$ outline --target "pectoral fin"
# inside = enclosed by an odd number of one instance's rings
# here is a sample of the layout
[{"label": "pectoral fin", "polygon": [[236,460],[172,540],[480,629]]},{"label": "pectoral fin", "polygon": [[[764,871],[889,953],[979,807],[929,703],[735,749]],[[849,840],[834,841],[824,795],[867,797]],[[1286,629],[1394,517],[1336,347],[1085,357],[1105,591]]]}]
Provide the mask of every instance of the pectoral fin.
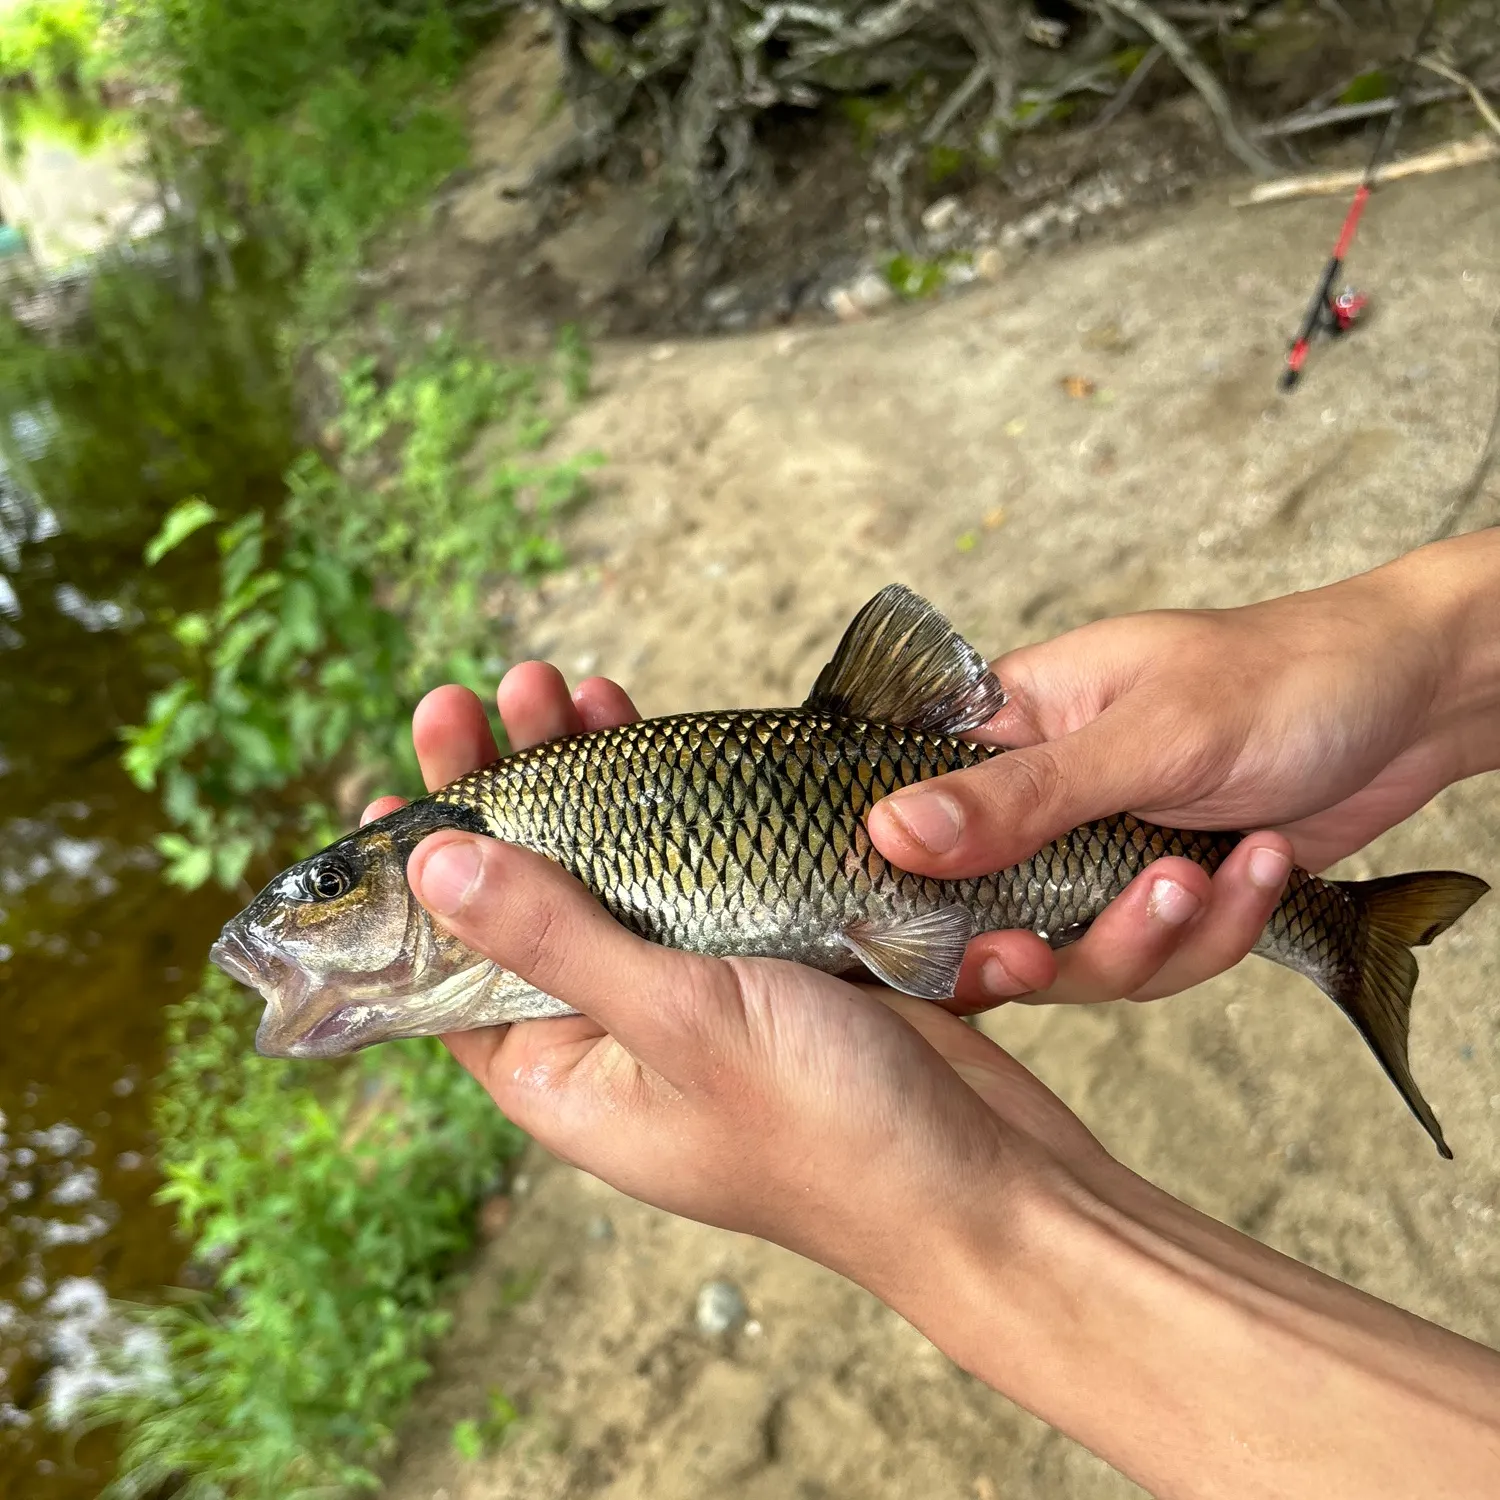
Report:
[{"label": "pectoral fin", "polygon": [[870,600],[852,620],[833,657],[820,674],[804,706],[819,713],[955,736],[986,723],[1006,702],[1006,692],[990,671],[985,658],[956,632],[948,620],[927,601],[903,585],[891,584]]},{"label": "pectoral fin", "polygon": [[894,922],[858,921],[844,930],[840,939],[881,981],[906,994],[935,1001],[953,996],[965,948],[973,934],[973,919],[962,907],[944,907],[924,915]]}]

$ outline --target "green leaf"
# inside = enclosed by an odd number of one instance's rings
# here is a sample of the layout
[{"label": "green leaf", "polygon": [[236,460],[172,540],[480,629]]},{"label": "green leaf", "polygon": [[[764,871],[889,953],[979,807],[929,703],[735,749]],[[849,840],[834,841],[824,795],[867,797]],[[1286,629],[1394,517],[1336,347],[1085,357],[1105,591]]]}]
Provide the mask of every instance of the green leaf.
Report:
[{"label": "green leaf", "polygon": [[1362,73],[1353,79],[1338,96],[1338,103],[1345,105],[1355,105],[1389,97],[1393,91],[1392,79],[1383,70],[1376,68]]},{"label": "green leaf", "polygon": [[165,517],[158,531],[145,548],[143,556],[147,566],[154,566],[189,537],[218,518],[218,511],[201,496],[194,496],[177,504]]},{"label": "green leaf", "polygon": [[164,833],[156,841],[157,850],[168,860],[163,876],[169,883],[188,889],[196,889],[205,883],[212,873],[213,850],[192,843],[178,834]]},{"label": "green leaf", "polygon": [[188,613],[179,617],[173,625],[172,634],[179,643],[191,650],[201,648],[212,636],[212,625],[206,616],[200,613]]},{"label": "green leaf", "polygon": [[462,1419],[454,1425],[452,1432],[452,1441],[454,1449],[462,1459],[472,1462],[480,1458],[484,1450],[484,1442],[477,1422],[472,1419]]}]

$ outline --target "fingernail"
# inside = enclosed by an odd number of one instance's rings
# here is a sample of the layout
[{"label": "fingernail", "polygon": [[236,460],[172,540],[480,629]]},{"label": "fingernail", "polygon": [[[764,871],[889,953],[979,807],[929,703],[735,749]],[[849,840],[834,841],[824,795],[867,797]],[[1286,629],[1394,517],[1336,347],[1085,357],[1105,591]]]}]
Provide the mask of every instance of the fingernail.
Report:
[{"label": "fingernail", "polygon": [[984,960],[980,968],[978,978],[981,991],[988,997],[999,999],[1010,999],[1029,992],[1029,987],[1015,979],[998,958],[991,957]]},{"label": "fingernail", "polygon": [[424,905],[440,915],[455,915],[465,907],[478,887],[482,860],[478,842],[469,838],[460,838],[445,844],[432,854],[421,871],[420,895]]},{"label": "fingernail", "polygon": [[893,794],[883,804],[900,827],[910,838],[931,853],[944,854],[956,847],[963,830],[963,811],[952,797],[940,791],[924,791]]},{"label": "fingernail", "polygon": [[1200,899],[1184,886],[1166,877],[1157,879],[1152,885],[1148,903],[1148,912],[1151,917],[1173,927],[1183,925],[1193,917],[1201,906]]},{"label": "fingernail", "polygon": [[1286,884],[1291,868],[1291,858],[1283,851],[1273,847],[1261,847],[1252,851],[1248,863],[1248,872],[1252,884],[1265,891],[1279,890]]}]

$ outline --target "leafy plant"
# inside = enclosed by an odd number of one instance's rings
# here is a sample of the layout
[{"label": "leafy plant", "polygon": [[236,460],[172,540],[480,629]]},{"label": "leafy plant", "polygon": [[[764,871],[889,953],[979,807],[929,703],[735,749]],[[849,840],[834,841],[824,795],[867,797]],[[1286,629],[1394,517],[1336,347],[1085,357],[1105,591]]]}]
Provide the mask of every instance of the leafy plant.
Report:
[{"label": "leafy plant", "polygon": [[[144,724],[125,731],[124,765],[138,785],[161,792],[164,813],[176,827],[157,838],[169,881],[192,889],[211,879],[232,887],[255,856],[271,853],[290,821],[313,837],[326,833],[330,817],[306,788],[316,775],[350,754],[378,763],[389,760],[403,704],[397,677],[409,648],[398,619],[375,603],[369,576],[323,544],[302,518],[291,518],[274,556],[269,556],[266,516],[256,509],[218,530],[220,597],[211,609],[178,614],[169,627],[179,649],[182,675],[152,698]],[[153,564],[218,518],[203,497],[192,497],[171,511],[144,555]],[[279,803],[281,816],[269,816],[268,797]],[[283,793],[302,792],[288,806]]]},{"label": "leafy plant", "polygon": [[521,1414],[509,1399],[497,1388],[492,1387],[487,1394],[487,1413],[482,1419],[464,1418],[455,1424],[451,1434],[453,1446],[460,1457],[470,1462],[478,1460],[488,1450],[501,1445],[521,1418]]},{"label": "leafy plant", "polygon": [[[315,511],[338,526],[335,548],[392,584],[392,604],[411,621],[413,685],[427,686],[439,673],[478,685],[499,665],[491,623],[484,616],[484,584],[500,574],[530,577],[557,565],[563,556],[551,529],[560,512],[584,494],[584,475],[601,460],[595,453],[547,463],[530,459],[554,429],[544,410],[541,372],[525,366],[499,364],[445,332],[402,360],[384,383],[372,357],[355,361],[341,377],[343,408],[332,429],[341,458],[338,470],[310,461],[291,479],[300,512]],[[569,394],[587,389],[587,357],[580,340],[565,335],[557,363]]]},{"label": "leafy plant", "polygon": [[[393,1424],[427,1369],[422,1350],[450,1321],[439,1305],[446,1269],[473,1240],[473,1207],[525,1140],[435,1042],[397,1043],[363,1054],[338,1073],[254,1056],[242,990],[211,970],[196,995],[169,1014],[170,1059],[157,1106],[165,1200],[176,1205],[179,1227],[218,1289],[213,1299],[132,1312],[133,1320],[158,1332],[169,1354],[170,1382],[100,1399],[93,1418],[126,1424],[120,1476],[105,1496],[142,1498],[162,1487],[184,1500],[233,1495],[248,1500],[297,1500],[341,1488],[376,1488],[370,1464],[391,1451]],[[496,1441],[517,1413],[494,1392],[480,1436]]]},{"label": "leafy plant", "polygon": [[103,20],[102,6],[94,0],[20,0],[0,8],[0,80],[26,79],[37,90],[79,83],[92,74],[99,52],[99,36]]},{"label": "leafy plant", "polygon": [[[116,55],[122,70],[171,102],[166,111],[143,114],[160,157],[174,175],[208,175],[210,185],[196,196],[218,198],[235,222],[275,241],[287,256],[298,280],[300,337],[330,331],[348,305],[358,265],[370,240],[421,200],[466,157],[466,136],[445,94],[478,39],[495,26],[500,7],[440,0],[373,0],[354,6],[343,0],[117,0]],[[184,109],[194,116],[204,140],[185,154],[174,126]]]},{"label": "leafy plant", "polygon": [[[126,730],[125,767],[139,786],[159,791],[172,828],[157,839],[169,880],[191,889],[211,879],[232,887],[255,859],[333,837],[332,816],[316,792],[340,769],[358,768],[388,777],[415,774],[405,729],[412,701],[436,681],[454,679],[479,687],[497,674],[502,662],[484,606],[486,585],[502,575],[528,576],[557,564],[562,554],[550,528],[559,510],[579,497],[594,455],[547,462],[525,460],[551,431],[536,370],[497,363],[444,334],[399,363],[393,378],[382,384],[373,357],[356,360],[341,376],[342,406],[330,429],[336,460],[305,451],[286,474],[287,496],[276,514],[255,508],[227,525],[203,496],[190,497],[171,510],[143,554],[153,567],[208,527],[217,527],[218,597],[208,608],[160,617],[174,644],[175,679],[151,698],[144,723]],[[485,464],[474,451],[481,438],[495,456]]]},{"label": "leafy plant", "polygon": [[888,260],[884,268],[886,279],[898,296],[905,300],[917,300],[931,296],[942,289],[946,282],[945,263],[941,260],[929,260],[898,254]]}]

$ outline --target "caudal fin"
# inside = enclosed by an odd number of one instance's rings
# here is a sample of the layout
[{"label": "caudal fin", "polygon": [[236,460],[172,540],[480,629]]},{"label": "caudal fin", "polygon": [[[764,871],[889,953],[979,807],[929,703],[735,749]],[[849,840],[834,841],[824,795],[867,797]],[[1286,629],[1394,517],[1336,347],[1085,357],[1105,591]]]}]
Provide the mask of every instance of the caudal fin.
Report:
[{"label": "caudal fin", "polygon": [[1408,1060],[1410,1003],[1419,972],[1412,947],[1426,945],[1443,932],[1490,889],[1486,881],[1459,872],[1423,872],[1363,881],[1334,882],[1356,905],[1363,917],[1364,939],[1352,967],[1345,970],[1327,991],[1359,1030],[1412,1111],[1430,1135],[1442,1157],[1453,1159],[1438,1122],[1412,1075]]}]

